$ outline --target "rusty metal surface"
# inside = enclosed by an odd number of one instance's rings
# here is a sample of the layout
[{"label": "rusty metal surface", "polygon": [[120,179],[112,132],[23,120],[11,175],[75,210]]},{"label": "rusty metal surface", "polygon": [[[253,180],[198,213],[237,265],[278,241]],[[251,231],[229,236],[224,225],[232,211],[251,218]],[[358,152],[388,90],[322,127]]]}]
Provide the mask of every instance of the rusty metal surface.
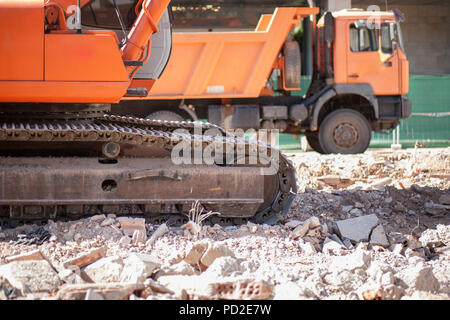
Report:
[{"label": "rusty metal surface", "polygon": [[[54,205],[63,204],[122,204],[191,203],[198,199],[201,203],[220,203],[225,202],[238,203],[254,203],[259,204],[263,202],[263,188],[252,188],[252,186],[263,184],[263,178],[256,167],[224,167],[201,165],[175,165],[171,163],[170,158],[153,159],[131,158],[121,158],[116,164],[101,164],[94,158],[0,158],[0,193],[1,197],[0,204]],[[255,212],[249,212],[250,217]]]}]

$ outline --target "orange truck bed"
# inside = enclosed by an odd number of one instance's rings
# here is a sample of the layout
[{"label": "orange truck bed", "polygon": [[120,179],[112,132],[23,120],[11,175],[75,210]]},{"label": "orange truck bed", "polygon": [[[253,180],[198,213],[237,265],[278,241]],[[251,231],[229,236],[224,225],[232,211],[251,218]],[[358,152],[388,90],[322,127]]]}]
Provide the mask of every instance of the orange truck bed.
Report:
[{"label": "orange truck bed", "polygon": [[[318,14],[320,8],[292,8],[277,8],[272,15],[263,15],[253,32],[173,33],[173,45],[170,59],[160,79],[156,80],[149,95],[140,99],[230,98],[258,97],[263,89],[287,37],[292,28],[300,23],[302,18]],[[147,81],[135,79],[130,87],[141,87],[140,81]],[[124,99],[138,99],[136,97]]]}]

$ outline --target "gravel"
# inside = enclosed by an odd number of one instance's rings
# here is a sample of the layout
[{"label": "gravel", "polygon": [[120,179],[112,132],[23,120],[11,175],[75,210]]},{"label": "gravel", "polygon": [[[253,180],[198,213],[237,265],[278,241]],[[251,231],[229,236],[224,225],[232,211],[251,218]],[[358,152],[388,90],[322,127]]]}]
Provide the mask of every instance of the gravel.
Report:
[{"label": "gravel", "polygon": [[[184,228],[145,224],[145,234],[132,233],[132,226],[123,231],[119,220],[113,215],[103,215],[66,222],[49,220],[45,226],[25,225],[12,229],[0,228],[0,299],[201,299],[404,299],[450,299],[450,209],[448,205],[450,193],[450,149],[369,150],[360,155],[320,155],[314,152],[287,153],[297,171],[298,192],[290,210],[282,221],[272,226],[251,224],[233,227],[203,226],[200,239],[194,238]],[[366,226],[367,238],[350,239],[339,232],[339,224],[370,218],[371,223]],[[71,266],[66,262],[95,251],[101,249],[101,255],[91,257],[87,266]],[[152,238],[157,229],[165,231]],[[22,255],[34,260],[21,260]]]}]

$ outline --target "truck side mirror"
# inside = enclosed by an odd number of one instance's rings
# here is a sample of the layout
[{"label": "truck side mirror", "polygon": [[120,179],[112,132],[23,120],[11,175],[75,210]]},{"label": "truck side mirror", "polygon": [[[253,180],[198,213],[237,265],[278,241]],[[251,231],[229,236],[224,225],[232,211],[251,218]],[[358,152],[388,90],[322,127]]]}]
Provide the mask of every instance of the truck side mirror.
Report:
[{"label": "truck side mirror", "polygon": [[393,39],[392,42],[392,49],[395,54],[395,51],[398,49],[399,45],[398,41],[395,39]]},{"label": "truck side mirror", "polygon": [[334,17],[333,17],[331,12],[327,12],[325,15],[324,20],[324,38],[325,42],[327,42],[332,43],[334,40]]}]

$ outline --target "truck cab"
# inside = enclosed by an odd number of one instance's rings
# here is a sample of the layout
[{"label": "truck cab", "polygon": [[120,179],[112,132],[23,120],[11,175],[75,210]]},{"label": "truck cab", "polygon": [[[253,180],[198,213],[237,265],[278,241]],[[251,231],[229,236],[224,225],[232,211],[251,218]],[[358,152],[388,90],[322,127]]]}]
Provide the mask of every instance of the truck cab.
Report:
[{"label": "truck cab", "polygon": [[381,12],[363,11],[359,9],[349,9],[325,14],[319,20],[317,26],[317,35],[314,79],[308,94],[313,103],[308,106],[312,111],[310,127],[306,132],[309,142],[313,148],[322,153],[354,153],[363,151],[369,146],[371,130],[379,132],[394,128],[398,125],[399,119],[409,117],[411,113],[411,104],[405,96],[408,92],[409,67],[403,44],[400,24],[401,14],[396,12]]}]

